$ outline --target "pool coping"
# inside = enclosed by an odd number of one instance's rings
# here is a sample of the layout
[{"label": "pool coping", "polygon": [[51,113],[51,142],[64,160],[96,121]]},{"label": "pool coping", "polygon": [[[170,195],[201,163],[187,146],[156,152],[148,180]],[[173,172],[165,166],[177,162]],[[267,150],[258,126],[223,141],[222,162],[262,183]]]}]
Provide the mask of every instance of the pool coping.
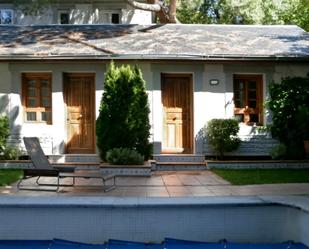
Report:
[{"label": "pool coping", "polygon": [[15,208],[67,208],[71,207],[84,208],[141,208],[164,207],[206,207],[223,207],[230,206],[228,207],[261,206],[283,206],[295,208],[309,213],[309,195],[294,195],[292,196],[284,195],[276,196],[257,196],[235,197],[176,197],[172,198],[164,197],[105,197],[61,197],[57,196],[53,197],[44,197],[6,196],[0,198],[0,208],[6,207]]}]

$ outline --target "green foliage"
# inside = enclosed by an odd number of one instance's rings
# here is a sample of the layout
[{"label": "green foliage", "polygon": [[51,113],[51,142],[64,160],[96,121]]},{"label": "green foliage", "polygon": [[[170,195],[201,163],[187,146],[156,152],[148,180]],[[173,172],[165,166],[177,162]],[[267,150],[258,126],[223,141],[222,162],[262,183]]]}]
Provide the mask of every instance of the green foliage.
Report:
[{"label": "green foliage", "polygon": [[177,17],[181,23],[198,23],[203,24],[208,23],[212,23],[211,17],[209,15],[205,15],[206,11],[204,12],[200,5],[200,1],[198,1],[194,3],[189,4],[187,0],[180,0],[178,9],[177,10]]},{"label": "green foliage", "polygon": [[177,18],[183,23],[206,23],[210,24],[214,23],[219,24],[294,24],[303,28],[304,30],[309,31],[309,0],[284,0],[280,1],[272,0],[197,0],[193,1],[189,0],[181,0],[177,10]]},{"label": "green foliage", "polygon": [[212,171],[220,176],[234,185],[242,185],[261,184],[265,184],[288,183],[309,183],[309,169],[212,169]]},{"label": "green foliage", "polygon": [[10,134],[9,119],[5,116],[0,116],[0,159],[3,160],[17,160],[21,154],[22,154],[20,149],[18,147],[7,145],[7,140]]},{"label": "green foliage", "polygon": [[22,155],[22,151],[18,148],[20,147],[12,146],[7,146],[4,151],[2,156],[4,160],[18,160],[21,155]]},{"label": "green foliage", "polygon": [[100,111],[96,126],[97,142],[101,158],[105,160],[107,151],[114,148],[129,148],[137,151],[144,156],[145,160],[149,159],[152,150],[152,146],[149,142],[150,130],[149,115],[150,111],[148,103],[148,96],[145,89],[145,81],[143,80],[141,71],[136,67],[132,68],[129,66],[116,67],[112,62],[105,76],[104,87],[104,91],[101,102]]},{"label": "green foliage", "polygon": [[273,159],[277,160],[284,159],[286,154],[287,154],[287,148],[285,144],[281,144],[281,143],[279,144],[272,149],[270,153],[272,158]]},{"label": "green foliage", "polygon": [[8,138],[10,133],[9,132],[9,121],[7,117],[5,116],[0,116],[0,154],[4,153],[6,147],[7,139]]},{"label": "green foliage", "polygon": [[44,13],[44,9],[52,2],[49,0],[13,0],[13,4],[19,9],[26,15],[41,15]]},{"label": "green foliage", "polygon": [[237,121],[233,119],[211,119],[207,124],[205,128],[206,136],[206,140],[212,149],[218,153],[221,159],[224,156],[224,152],[229,152],[235,150],[239,147],[240,143],[240,139],[236,136],[239,130],[239,126]]},{"label": "green foliage", "polygon": [[271,84],[269,88],[270,92],[270,99],[267,103],[268,108],[271,110],[273,115],[271,128],[272,136],[277,139],[286,146],[287,150],[286,158],[299,158],[304,157],[303,140],[309,140],[309,77],[295,77],[293,78],[284,78],[280,84],[276,83]]},{"label": "green foliage", "polygon": [[15,182],[21,178],[23,173],[22,170],[16,169],[0,169],[0,186],[4,186],[9,185]]},{"label": "green foliage", "polygon": [[144,162],[144,157],[139,153],[135,150],[133,150],[129,148],[115,148],[108,151],[107,152],[106,158],[107,162],[112,164],[115,165],[142,165]]}]

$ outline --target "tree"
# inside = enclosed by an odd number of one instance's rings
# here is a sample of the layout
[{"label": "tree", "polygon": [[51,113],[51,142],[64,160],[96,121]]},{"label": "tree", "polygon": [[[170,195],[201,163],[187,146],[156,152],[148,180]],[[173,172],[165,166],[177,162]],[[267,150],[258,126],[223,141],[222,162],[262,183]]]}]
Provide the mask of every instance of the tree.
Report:
[{"label": "tree", "polygon": [[271,132],[273,137],[278,139],[281,143],[285,145],[287,154],[285,157],[294,159],[300,158],[304,155],[303,140],[309,140],[309,77],[294,77],[292,78],[285,78],[279,83],[274,83],[269,86],[270,99],[267,104],[269,109],[272,111],[272,119]]},{"label": "tree", "polygon": [[31,0],[33,1],[27,0],[13,0],[13,4],[22,11],[23,14],[28,15],[38,15],[43,14],[45,9],[51,2],[51,0]]},{"label": "tree", "polygon": [[229,24],[294,24],[300,26],[305,30],[309,31],[309,0],[280,0],[282,1],[274,0],[197,0],[193,1],[185,0],[181,0],[177,10],[177,15],[180,22],[185,23],[206,23]]},{"label": "tree", "polygon": [[140,1],[130,0],[126,0],[126,2],[136,9],[138,9],[155,12],[157,15],[160,23],[176,23],[180,22],[177,19],[176,14],[177,0],[170,0],[168,5],[165,0],[147,0],[147,3],[141,3]]},{"label": "tree", "polygon": [[104,87],[104,92],[102,97],[99,115],[96,123],[97,145],[102,159],[106,161],[106,152],[115,148],[127,148],[135,150],[144,156],[145,160],[148,160],[150,156],[152,147],[149,141],[150,132],[149,115],[150,111],[148,103],[148,96],[145,89],[145,81],[143,80],[141,71],[136,67],[132,68],[129,66],[116,67],[112,62],[105,76]]}]

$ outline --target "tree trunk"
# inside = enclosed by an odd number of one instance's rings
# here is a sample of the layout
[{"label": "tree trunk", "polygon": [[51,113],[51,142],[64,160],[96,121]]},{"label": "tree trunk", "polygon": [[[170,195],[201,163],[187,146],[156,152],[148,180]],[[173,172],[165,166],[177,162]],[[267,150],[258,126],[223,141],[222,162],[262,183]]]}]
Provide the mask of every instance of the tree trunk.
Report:
[{"label": "tree trunk", "polygon": [[166,6],[164,0],[147,0],[147,3],[142,3],[138,1],[132,0],[127,0],[125,1],[133,7],[133,8],[147,11],[151,11],[156,13],[160,23],[180,23],[177,19],[176,14],[177,0],[170,0],[170,2],[169,6]]}]

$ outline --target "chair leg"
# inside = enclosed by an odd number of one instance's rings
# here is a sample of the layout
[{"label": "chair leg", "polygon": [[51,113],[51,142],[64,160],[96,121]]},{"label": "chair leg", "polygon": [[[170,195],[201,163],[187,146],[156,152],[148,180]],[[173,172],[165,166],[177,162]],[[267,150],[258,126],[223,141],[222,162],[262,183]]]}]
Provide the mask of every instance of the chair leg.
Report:
[{"label": "chair leg", "polygon": [[59,190],[60,178],[58,174],[57,179],[57,187],[56,191],[58,194]]},{"label": "chair leg", "polygon": [[102,179],[104,188],[104,192],[107,192],[115,188],[116,186],[116,182],[115,177],[117,176],[114,176],[113,179],[113,184],[107,187],[106,185],[106,181],[105,181],[103,177]]},{"label": "chair leg", "polygon": [[[46,191],[53,192],[58,191],[59,186],[57,189],[50,189],[34,188],[26,187],[22,187],[21,184],[24,180],[32,178],[34,176],[24,176],[18,181],[17,185],[17,189],[20,190],[37,191]],[[54,186],[56,185],[46,184],[37,184],[40,186]],[[35,181],[38,182],[38,179]]]},{"label": "chair leg", "polygon": [[20,190],[21,190],[20,184],[21,186],[22,181],[26,179],[24,175],[18,182],[17,185],[17,189]]},{"label": "chair leg", "polygon": [[[40,186],[55,186],[57,187],[58,185],[62,187],[70,187],[74,186],[74,181],[73,184],[62,184],[58,183],[58,179],[56,184],[50,183],[40,183],[39,180],[41,177],[42,176],[39,176],[36,181],[36,184]],[[59,181],[60,183],[60,180]]]},{"label": "chair leg", "polygon": [[36,184],[39,185],[40,185],[39,180],[41,176],[38,176],[37,181],[36,179]]}]

